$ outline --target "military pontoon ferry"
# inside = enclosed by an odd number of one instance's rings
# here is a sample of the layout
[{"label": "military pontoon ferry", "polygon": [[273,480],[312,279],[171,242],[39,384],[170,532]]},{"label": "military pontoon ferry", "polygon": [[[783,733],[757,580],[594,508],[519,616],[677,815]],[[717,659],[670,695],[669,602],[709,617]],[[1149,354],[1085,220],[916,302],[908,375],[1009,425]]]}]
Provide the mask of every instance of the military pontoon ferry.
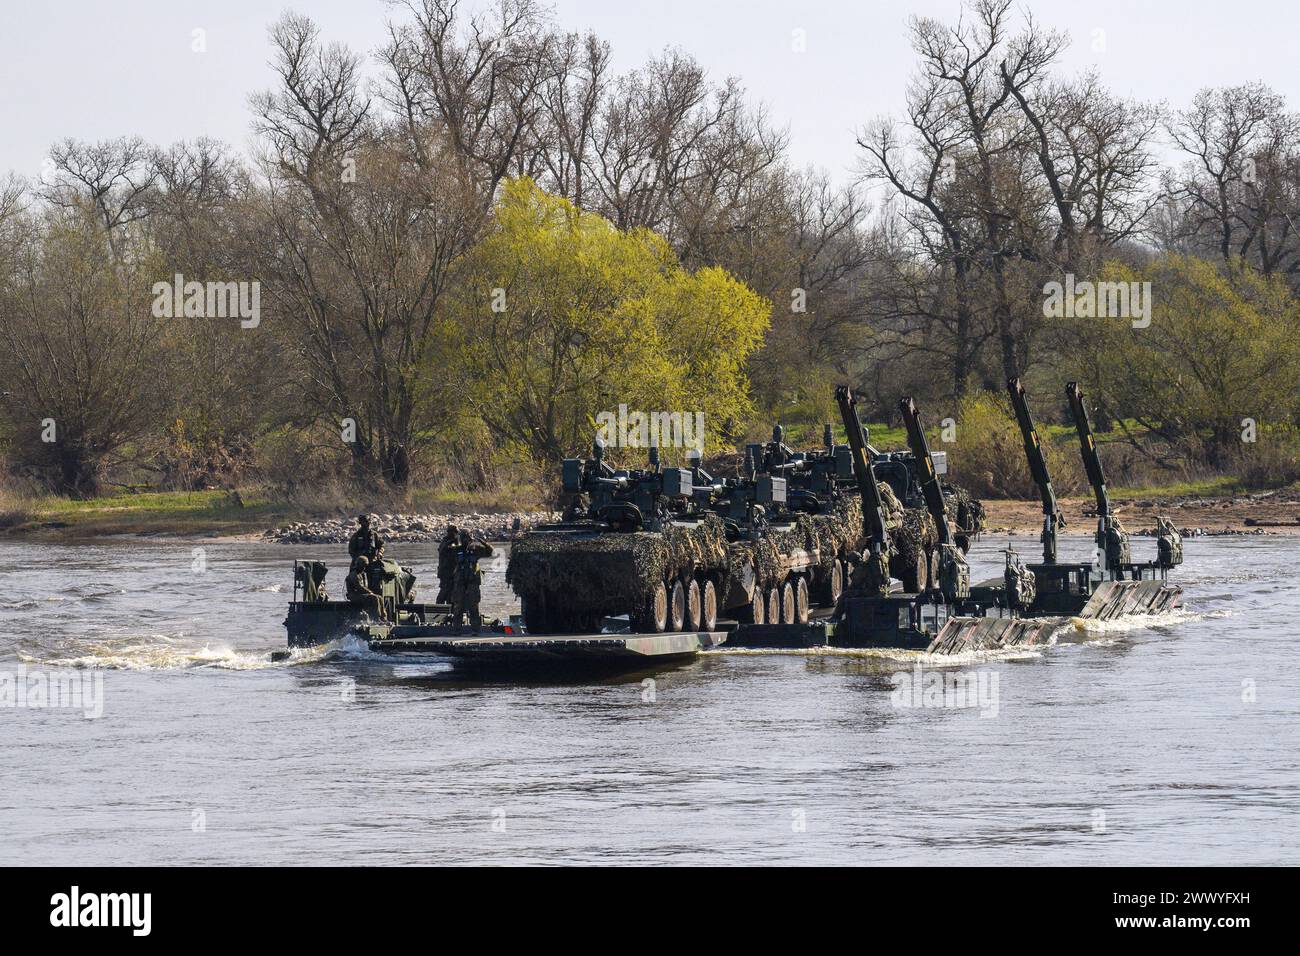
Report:
[{"label": "military pontoon ferry", "polygon": [[[324,568],[314,561],[295,564],[295,595],[288,621],[291,646],[337,636],[340,625],[367,640],[372,650],[397,654],[432,654],[483,665],[572,662],[627,667],[683,659],[724,644],[752,648],[900,648],[943,654],[1044,643],[1065,617],[1106,620],[1120,615],[1163,612],[1176,606],[1182,590],[1167,581],[1167,572],[1182,561],[1181,537],[1163,517],[1156,560],[1132,562],[1127,535],[1109,502],[1102,467],[1079,386],[1071,382],[1067,390],[1088,477],[1097,498],[1097,563],[1058,562],[1057,531],[1064,524],[1022,386],[1014,378],[1008,383],[1033,477],[1043,501],[1043,562],[1026,566],[1008,549],[1003,577],[972,585],[967,565],[914,401],[907,397],[899,403],[922,497],[939,535],[926,587],[906,592],[889,576],[894,542],[886,519],[885,494],[873,467],[852,391],[842,385],[835,394],[849,441],[848,454],[861,508],[863,553],[851,556],[856,567],[829,615],[782,612],[779,619],[741,613],[736,624],[717,624],[716,605],[682,601],[661,586],[648,592],[654,601],[641,613],[615,617],[582,613],[590,629],[578,634],[551,626],[540,633],[528,626],[529,615],[487,626],[476,633],[450,625],[447,606],[413,603],[413,575],[398,566],[385,593],[385,620],[377,621],[323,597]],[[742,511],[751,523],[756,502],[784,503],[785,480],[755,473],[721,496],[723,485],[700,485],[698,468],[618,475],[607,471],[599,457],[566,467],[566,487],[607,493],[600,514],[653,514],[669,532],[674,521],[688,528]],[[704,576],[729,609],[756,607],[759,579],[742,548],[714,549]],[[551,625],[566,618],[550,596],[547,620]],[[609,537],[595,522],[584,534]],[[705,500],[717,504],[717,511],[696,507]]]}]

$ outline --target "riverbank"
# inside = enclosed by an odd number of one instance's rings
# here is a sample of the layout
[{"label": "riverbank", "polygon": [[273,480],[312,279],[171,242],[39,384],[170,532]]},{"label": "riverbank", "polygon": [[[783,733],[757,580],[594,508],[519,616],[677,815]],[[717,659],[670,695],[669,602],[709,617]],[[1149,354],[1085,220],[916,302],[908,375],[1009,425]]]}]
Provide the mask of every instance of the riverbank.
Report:
[{"label": "riverbank", "polygon": [[[10,500],[0,522],[0,536],[37,540],[78,540],[119,535],[279,541],[290,544],[344,542],[355,524],[355,513],[367,506],[320,508],[266,499],[252,493],[205,491],[131,494],[80,502],[63,499]],[[1116,489],[1112,497],[1128,529],[1137,533],[1154,527],[1156,514],[1166,515],[1181,529],[1212,534],[1300,534],[1300,486],[1267,492],[1213,495],[1200,492]],[[460,496],[454,500],[416,501],[411,508],[387,510],[368,507],[377,514],[380,532],[395,541],[425,541],[439,537],[449,522],[496,541],[511,538],[534,524],[556,519],[555,512],[494,499]],[[1038,535],[1042,519],[1038,501],[986,500],[988,530],[999,534]],[[1093,498],[1076,497],[1061,500],[1069,532],[1082,533],[1092,529]]]},{"label": "riverbank", "polygon": [[201,491],[197,492],[147,492],[77,501],[61,498],[20,499],[10,496],[0,501],[0,536],[28,540],[71,541],[122,536],[201,538],[221,540],[282,540],[288,543],[346,541],[355,527],[355,516],[363,510],[377,515],[380,533],[401,541],[422,541],[441,534],[449,521],[478,535],[500,539],[552,515],[536,507],[519,507],[517,495],[419,494],[404,502],[357,502],[316,504],[272,499],[254,491]]},{"label": "riverbank", "polygon": [[[1154,529],[1157,515],[1167,516],[1178,529],[1214,534],[1277,534],[1300,535],[1300,489],[1292,487],[1276,491],[1218,496],[1195,494],[1168,495],[1153,491],[1137,495],[1118,493],[1112,495],[1112,502],[1125,526],[1132,532]],[[993,533],[1038,535],[1042,525],[1041,504],[1036,501],[985,500],[987,529]],[[1068,533],[1089,532],[1095,527],[1095,499],[1078,497],[1060,500]]]}]

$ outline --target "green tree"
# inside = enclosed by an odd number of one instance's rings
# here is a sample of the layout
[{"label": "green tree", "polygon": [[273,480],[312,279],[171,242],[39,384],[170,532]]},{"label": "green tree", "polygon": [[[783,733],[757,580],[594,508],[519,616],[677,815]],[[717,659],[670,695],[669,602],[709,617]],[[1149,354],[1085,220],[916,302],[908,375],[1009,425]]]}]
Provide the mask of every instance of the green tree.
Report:
[{"label": "green tree", "polygon": [[692,273],[682,268],[666,241],[649,230],[620,231],[601,216],[586,212],[523,178],[506,182],[496,208],[493,229],[472,255],[460,291],[459,302],[479,412],[497,438],[519,445],[538,460],[547,461],[580,451],[591,439],[601,412],[615,412],[620,404],[641,412],[703,413],[708,446],[716,448],[732,439],[752,411],[745,368],[747,359],[761,344],[772,305],[723,270],[711,266]]},{"label": "green tree", "polygon": [[1102,282],[1150,282],[1152,307],[1150,327],[1135,328],[1130,318],[1089,321],[1076,355],[1088,361],[1087,379],[1103,411],[1131,432],[1134,424],[1195,459],[1217,466],[1228,464],[1241,447],[1246,418],[1261,428],[1295,421],[1300,402],[1300,305],[1281,280],[1244,269],[1222,270],[1210,261],[1169,254],[1140,269],[1112,262],[1102,271]]}]

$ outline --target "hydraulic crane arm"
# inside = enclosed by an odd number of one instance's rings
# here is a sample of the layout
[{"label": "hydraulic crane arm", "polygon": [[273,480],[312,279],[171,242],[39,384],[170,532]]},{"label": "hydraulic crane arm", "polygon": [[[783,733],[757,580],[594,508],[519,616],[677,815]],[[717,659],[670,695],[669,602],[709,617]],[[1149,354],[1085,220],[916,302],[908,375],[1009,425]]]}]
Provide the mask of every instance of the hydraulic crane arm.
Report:
[{"label": "hydraulic crane arm", "polygon": [[1012,377],[1007,383],[1011,400],[1022,435],[1031,476],[1039,490],[1044,518],[1042,537],[1044,562],[1050,564],[1056,562],[1058,530],[1065,526],[1065,520],[1056,498],[1043,449],[1030,412],[1025,391],[1019,379]]},{"label": "hydraulic crane arm", "polygon": [[1125,574],[1125,568],[1130,559],[1129,538],[1118,517],[1110,506],[1104,473],[1081,390],[1077,383],[1072,382],[1067,385],[1067,394],[1079,436],[1082,454],[1087,474],[1096,496],[1098,521],[1096,540],[1106,570],[1118,579]]},{"label": "hydraulic crane arm", "polygon": [[883,503],[878,485],[867,454],[861,425],[856,412],[856,400],[848,386],[842,385],[836,388],[836,399],[847,435],[852,457],[854,473],[862,500],[864,530],[874,550],[885,551],[887,542]]},{"label": "hydraulic crane arm", "polygon": [[1069,382],[1066,391],[1079,438],[1083,460],[1088,479],[1096,496],[1098,518],[1103,518],[1110,515],[1111,511],[1102,464],[1096,448],[1096,443],[1089,416],[1084,403],[1082,391],[1077,382]]},{"label": "hydraulic crane arm", "polygon": [[929,512],[937,527],[940,545],[949,545],[953,543],[946,512],[946,507],[926,438],[920,421],[918,408],[910,396],[900,400],[899,406],[907,431],[909,446],[921,470],[919,483]]}]

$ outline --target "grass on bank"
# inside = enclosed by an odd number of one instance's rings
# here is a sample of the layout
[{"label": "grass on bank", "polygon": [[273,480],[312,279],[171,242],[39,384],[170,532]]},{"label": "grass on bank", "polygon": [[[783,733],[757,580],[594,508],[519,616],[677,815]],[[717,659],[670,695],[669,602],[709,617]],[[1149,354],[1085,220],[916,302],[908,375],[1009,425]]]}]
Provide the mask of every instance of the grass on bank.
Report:
[{"label": "grass on bank", "polygon": [[362,511],[382,513],[486,513],[537,508],[543,504],[536,488],[507,486],[482,493],[453,489],[415,489],[400,495],[384,494],[367,495],[337,487],[320,488],[316,495],[277,499],[261,489],[121,493],[87,500],[48,496],[26,498],[0,490],[0,533],[21,534],[47,533],[73,537],[118,534],[153,534],[205,536],[251,534],[296,521],[353,516]]}]

